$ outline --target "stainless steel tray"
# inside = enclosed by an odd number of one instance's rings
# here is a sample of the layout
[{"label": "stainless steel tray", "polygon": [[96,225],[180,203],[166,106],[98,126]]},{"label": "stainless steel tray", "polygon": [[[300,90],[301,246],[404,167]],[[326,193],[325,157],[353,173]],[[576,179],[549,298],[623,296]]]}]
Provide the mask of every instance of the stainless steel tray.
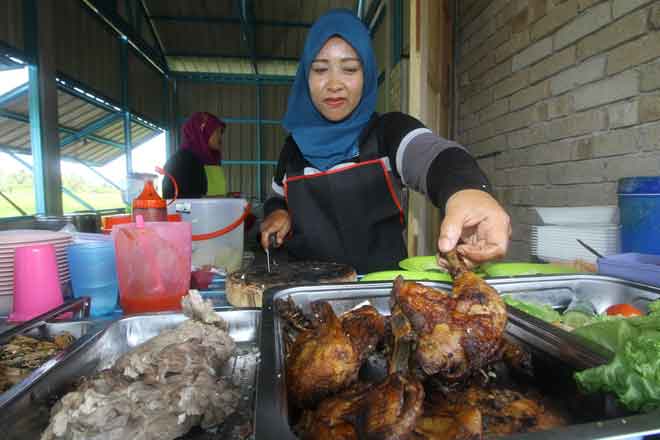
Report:
[{"label": "stainless steel tray", "polygon": [[[295,439],[290,427],[286,392],[283,342],[281,338],[282,325],[274,300],[290,297],[308,313],[310,302],[321,299],[329,300],[335,311],[341,313],[367,300],[383,314],[389,314],[388,302],[392,283],[359,283],[352,284],[320,285],[270,289],[265,293],[260,344],[262,360],[257,387],[257,407],[255,432],[257,440]],[[489,283],[501,293],[508,293],[518,296],[544,297],[551,305],[558,307],[566,306],[574,296],[589,297],[601,311],[611,304],[624,301],[640,305],[657,298],[660,290],[644,285],[596,275],[571,275],[567,276],[546,276],[491,279]],[[512,435],[511,439],[550,439],[586,438],[611,439],[634,435],[642,435],[660,432],[660,410],[652,413],[569,426],[557,430]],[[534,322],[526,322],[526,315],[511,310],[508,332],[520,337],[526,341],[541,344],[540,348],[564,359],[581,360],[587,364],[596,360],[605,361],[606,354],[592,352],[577,340],[565,339],[566,332],[554,330],[551,326],[536,326]],[[425,282],[426,285],[447,290],[451,288],[450,284]]]},{"label": "stainless steel tray", "polygon": [[[124,353],[159,334],[162,330],[172,328],[187,319],[182,313],[157,313],[131,316],[119,319],[85,340],[57,362],[48,373],[33,382],[0,411],[0,425],[4,429],[3,439],[37,439],[48,424],[50,408],[55,401],[70,389],[80,378],[109,367]],[[238,431],[251,433],[254,419],[253,414],[257,372],[260,358],[257,342],[259,337],[261,309],[241,309],[217,312],[229,323],[230,336],[237,342],[237,353],[224,365],[221,376],[231,377],[233,382],[240,387],[242,396],[238,411],[214,433],[196,431],[185,435],[185,439],[217,439],[246,438],[242,435],[236,435]]]},{"label": "stainless steel tray", "polygon": [[619,303],[628,303],[642,310],[647,310],[648,303],[660,298],[660,288],[611,277],[596,275],[572,275],[566,276],[529,277],[521,278],[495,278],[487,281],[502,294],[506,294],[521,300],[532,300],[539,303],[549,305],[556,309],[565,309],[574,298],[585,299],[593,303],[599,313],[603,313],[608,306]]},{"label": "stainless steel tray", "polygon": [[[54,355],[37,368],[32,371],[28,376],[5,392],[0,394],[0,415],[4,412],[6,407],[10,405],[33,383],[46,374],[71,352],[84,343],[85,339],[91,336],[95,331],[99,331],[102,327],[89,320],[89,298],[85,297],[71,300],[27,322],[13,326],[5,326],[0,334],[0,344],[5,344],[15,336],[22,335],[51,340],[55,336],[66,331],[73,335],[77,339],[72,345]],[[62,314],[76,312],[79,320],[52,321]]]}]

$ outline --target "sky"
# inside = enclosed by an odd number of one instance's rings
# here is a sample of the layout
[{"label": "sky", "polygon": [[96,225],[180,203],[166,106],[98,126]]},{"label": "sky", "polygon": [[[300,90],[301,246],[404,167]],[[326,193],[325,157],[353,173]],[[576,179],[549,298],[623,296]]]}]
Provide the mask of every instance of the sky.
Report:
[{"label": "sky", "polygon": [[[155,166],[163,166],[166,160],[166,134],[162,133],[158,136],[133,149],[132,154],[133,172],[155,173]],[[123,156],[102,167],[95,167],[96,170],[124,189],[126,172],[125,158]],[[27,68],[7,71],[0,71],[0,95],[27,82]],[[102,180],[85,166],[78,163],[61,160],[61,173],[75,174],[94,181]],[[23,165],[10,156],[4,153],[0,153],[0,161],[3,173],[11,174],[25,168]],[[32,158],[28,155],[18,155],[25,161],[32,164]]]}]

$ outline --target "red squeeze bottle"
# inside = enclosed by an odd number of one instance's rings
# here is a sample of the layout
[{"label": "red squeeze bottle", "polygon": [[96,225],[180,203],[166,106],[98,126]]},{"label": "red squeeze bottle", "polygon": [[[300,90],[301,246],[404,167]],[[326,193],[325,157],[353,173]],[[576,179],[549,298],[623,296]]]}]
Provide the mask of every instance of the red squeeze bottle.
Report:
[{"label": "red squeeze bottle", "polygon": [[137,215],[142,215],[144,220],[150,222],[158,221],[165,222],[167,221],[167,208],[166,201],[160,197],[155,188],[152,181],[148,180],[145,183],[144,188],[140,195],[132,201],[132,219],[134,223]]}]

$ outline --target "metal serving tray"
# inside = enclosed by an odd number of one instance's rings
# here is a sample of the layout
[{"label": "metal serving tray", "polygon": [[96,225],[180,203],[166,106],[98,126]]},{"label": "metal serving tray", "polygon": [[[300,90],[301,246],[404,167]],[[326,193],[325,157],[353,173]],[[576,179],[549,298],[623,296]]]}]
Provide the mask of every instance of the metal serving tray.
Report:
[{"label": "metal serving tray", "polygon": [[[123,354],[165,330],[176,326],[188,318],[181,313],[155,313],[121,318],[85,340],[56,364],[47,374],[31,383],[0,412],[0,424],[3,428],[3,439],[36,439],[47,426],[51,407],[57,399],[70,390],[80,378],[110,367]],[[241,309],[216,312],[229,323],[229,332],[237,346],[236,354],[228,360],[221,372],[222,376],[231,377],[232,382],[241,388],[241,400],[237,412],[214,433],[199,430],[191,432],[181,438],[190,439],[217,439],[245,438],[245,434],[251,435],[254,417],[253,413],[257,371],[260,359],[257,342],[259,337],[261,309]]]},{"label": "metal serving tray", "polygon": [[[392,283],[352,283],[347,284],[304,286],[270,289],[265,293],[260,344],[262,360],[257,387],[257,408],[255,432],[257,440],[295,439],[289,425],[282,332],[282,323],[274,300],[290,298],[306,312],[310,312],[309,304],[316,300],[328,300],[338,315],[367,300],[383,314],[389,315],[388,304]],[[650,301],[660,297],[660,289],[607,277],[595,275],[571,275],[567,276],[536,276],[492,279],[488,281],[498,292],[512,294],[523,299],[527,297],[544,298],[547,303],[557,308],[566,307],[573,297],[587,297],[593,301],[599,311],[616,302],[628,302],[642,307]],[[542,351],[567,362],[571,365],[586,367],[607,361],[608,353],[595,352],[567,333],[549,326],[536,326],[533,320],[528,323],[526,314],[510,308],[507,334],[531,344]],[[645,414],[573,425],[549,431],[511,435],[510,439],[610,439],[644,435],[660,432],[660,411]],[[450,291],[451,284],[424,282],[425,285]]]},{"label": "metal serving tray", "polygon": [[[10,341],[14,336],[21,335],[29,336],[40,339],[52,340],[54,336],[66,331],[70,333],[76,340],[67,348],[58,352],[34,370],[25,378],[3,393],[0,393],[0,414],[4,413],[6,407],[10,405],[34,382],[46,374],[72,351],[76,350],[89,337],[95,332],[101,329],[99,325],[89,320],[89,298],[84,297],[77,299],[69,300],[63,304],[31,320],[15,326],[3,325],[3,330],[0,334],[0,344],[4,344]],[[77,313],[78,320],[72,320],[52,321],[56,318],[66,313]]]}]

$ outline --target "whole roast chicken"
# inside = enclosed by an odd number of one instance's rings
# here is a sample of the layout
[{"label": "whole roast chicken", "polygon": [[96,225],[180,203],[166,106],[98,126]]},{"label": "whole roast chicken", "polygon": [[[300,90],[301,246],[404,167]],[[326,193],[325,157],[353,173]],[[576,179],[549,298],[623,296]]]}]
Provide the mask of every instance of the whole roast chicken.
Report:
[{"label": "whole roast chicken", "polygon": [[[448,380],[459,380],[482,368],[500,355],[503,334],[507,323],[506,306],[495,290],[472,272],[468,271],[458,255],[453,251],[446,254],[454,281],[451,295],[445,292],[412,282],[406,282],[400,277],[396,279],[391,297],[391,307],[393,311],[393,327],[405,328],[408,323],[417,342],[413,357],[426,375],[437,375]],[[401,322],[407,319],[409,323]]]},{"label": "whole roast chicken", "polygon": [[319,301],[311,304],[314,320],[300,325],[301,331],[292,343],[286,363],[286,378],[289,398],[293,405],[302,408],[313,407],[317,402],[325,397],[346,389],[356,381],[360,367],[367,356],[374,351],[385,330],[384,317],[373,306],[364,306],[346,313],[338,318],[327,301]]}]

